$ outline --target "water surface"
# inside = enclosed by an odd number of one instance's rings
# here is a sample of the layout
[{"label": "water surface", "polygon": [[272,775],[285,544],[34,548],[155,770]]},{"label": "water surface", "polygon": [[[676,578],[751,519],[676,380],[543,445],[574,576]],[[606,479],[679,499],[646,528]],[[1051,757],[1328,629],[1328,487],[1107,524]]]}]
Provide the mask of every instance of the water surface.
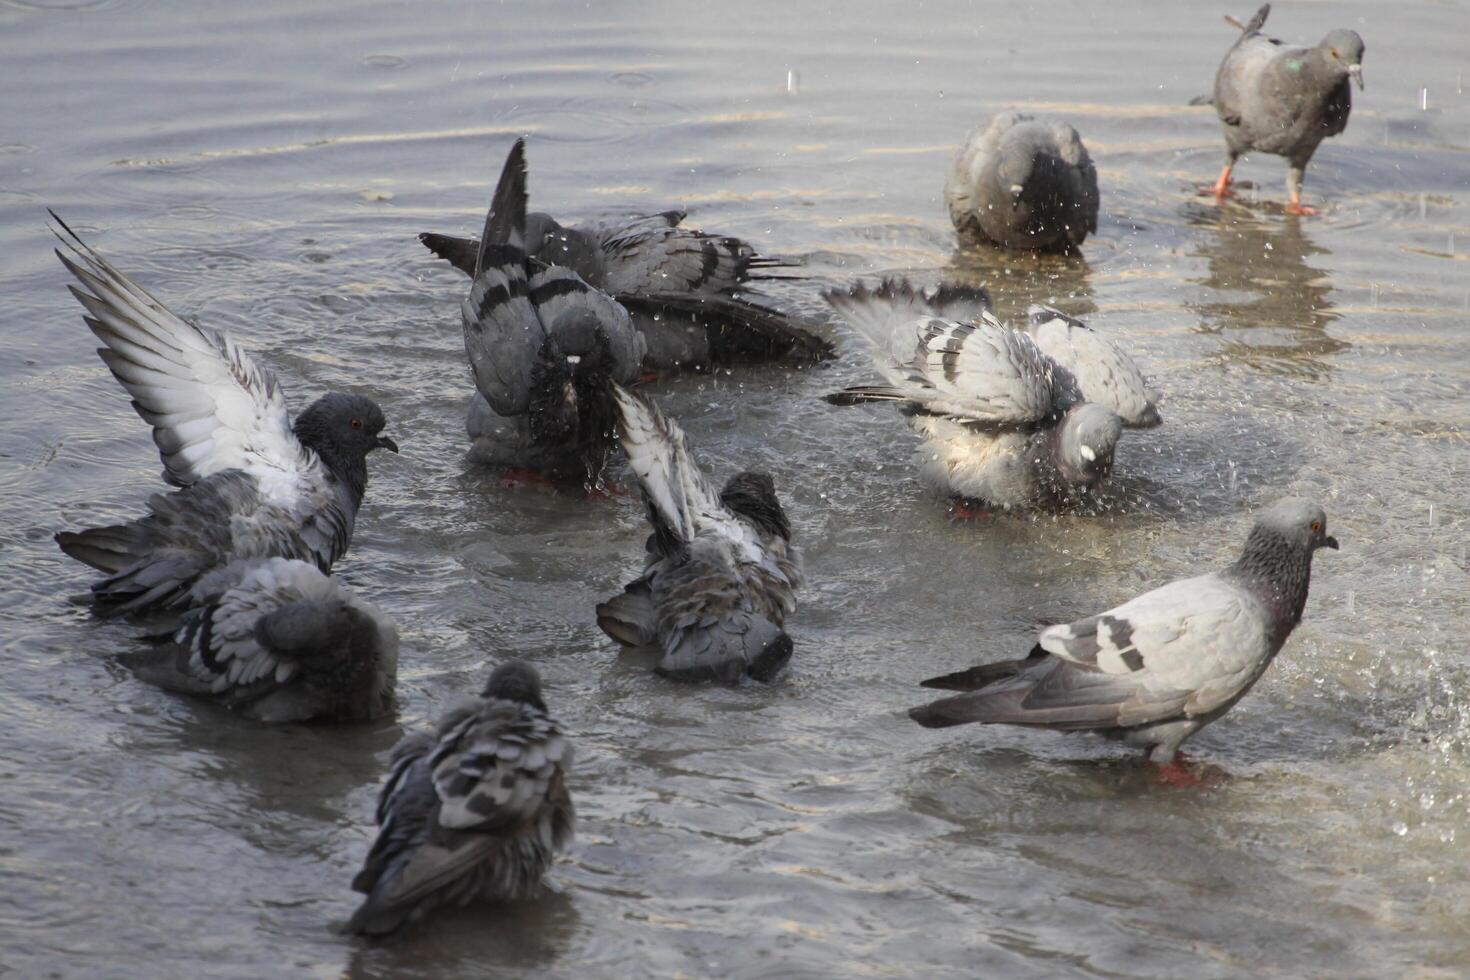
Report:
[{"label": "water surface", "polygon": [[[1270,27],[1293,39],[1351,25],[1367,38],[1367,83],[1346,134],[1320,150],[1305,185],[1322,218],[1286,217],[1283,161],[1252,159],[1238,173],[1259,190],[1220,210],[1195,195],[1217,172],[1223,146],[1210,110],[1190,108],[1231,38],[1218,3],[630,4],[4,2],[0,2],[0,292],[5,298],[0,357],[0,551],[4,684],[0,686],[0,959],[16,976],[958,976],[1461,975],[1470,969],[1467,761],[1467,426],[1470,422],[1470,105],[1463,93],[1465,3],[1278,3]],[[634,496],[597,500],[511,488],[465,465],[462,414],[469,387],[457,309],[465,282],[416,244],[418,230],[476,230],[507,145],[529,132],[532,202],[573,220],[686,206],[696,222],[804,262],[813,281],[781,289],[791,306],[818,314],[817,287],[888,272],[989,283],[1004,316],[1042,299],[1084,316],[1131,349],[1166,395],[1164,428],[1125,436],[1107,506],[1092,514],[953,523],[907,465],[915,440],[892,411],[827,407],[820,393],[871,378],[860,343],[839,330],[842,360],[821,370],[758,369],[660,382],[654,390],[720,477],[751,466],[773,472],[809,560],[791,671],[772,688],[682,688],[657,679],[598,632],[591,608],[637,569],[645,527]],[[160,484],[150,438],[95,355],[43,223],[47,205],[180,313],[229,330],[280,374],[294,410],[333,387],[369,392],[383,404],[404,455],[373,459],[368,501],[339,575],[401,623],[404,652],[398,717],[371,726],[263,728],[143,686],[113,664],[132,634],[65,603],[91,576],[51,544],[54,530],[129,517]],[[1117,746],[1084,738],[996,729],[921,730],[903,716],[921,678],[1024,649],[1035,624],[1075,617],[1230,558],[1256,506],[1291,492],[1321,499],[1346,550],[1321,557],[1306,620],[1255,692],[1191,747],[1229,777],[1205,792],[1156,787]],[[545,897],[372,946],[331,933],[355,903],[347,884],[371,839],[371,806],[392,744],[514,656],[534,661],[578,746],[579,840]],[[1104,183],[1100,233],[1072,261],[957,253],[939,195],[950,153],[968,127],[1010,105],[1063,116],[1083,132]]]}]

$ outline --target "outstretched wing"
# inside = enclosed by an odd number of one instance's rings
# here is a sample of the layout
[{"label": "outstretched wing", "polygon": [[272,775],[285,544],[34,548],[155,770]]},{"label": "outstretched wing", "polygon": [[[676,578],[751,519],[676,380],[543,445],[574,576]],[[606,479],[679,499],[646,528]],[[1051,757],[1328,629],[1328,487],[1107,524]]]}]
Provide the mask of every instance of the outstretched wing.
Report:
[{"label": "outstretched wing", "polygon": [[713,235],[672,225],[654,225],[646,220],[604,234],[602,246],[606,259],[606,287],[610,293],[655,296],[665,293],[715,295],[732,292],[750,277],[752,269],[771,264],[758,256],[754,248],[739,238]]},{"label": "outstretched wing", "polygon": [[1144,428],[1156,426],[1162,422],[1156,407],[1156,397],[1149,389],[1142,373],[1134,361],[1117,345],[1082,322],[1049,307],[1034,305],[1027,310],[1030,333],[1039,348],[1074,376],[1083,398],[1112,410],[1129,425]]},{"label": "outstretched wing", "polygon": [[292,432],[283,395],[273,375],[258,365],[227,336],[182,319],[85,244],[55,213],[51,215],[66,234],[56,233],[71,254],[57,250],[58,257],[82,285],[68,287],[89,313],[83,319],[106,347],[98,349],[100,356],[133,399],[134,410],[150,425],[164,465],[164,480],[182,488],[223,470],[240,469],[255,477],[268,499],[292,495],[308,463],[306,452]]},{"label": "outstretched wing", "polygon": [[531,374],[547,334],[530,299],[524,238],[526,215],[526,169],[523,140],[517,140],[507,157],[494,194],[476,256],[473,285],[462,306],[465,345],[477,388],[496,412],[502,415],[524,414],[528,403]]},{"label": "outstretched wing", "polygon": [[641,486],[661,551],[671,552],[688,545],[703,526],[719,519],[734,522],[707,481],[690,451],[682,430],[653,405],[618,386],[613,386],[613,395],[619,411],[618,429],[625,452]]}]

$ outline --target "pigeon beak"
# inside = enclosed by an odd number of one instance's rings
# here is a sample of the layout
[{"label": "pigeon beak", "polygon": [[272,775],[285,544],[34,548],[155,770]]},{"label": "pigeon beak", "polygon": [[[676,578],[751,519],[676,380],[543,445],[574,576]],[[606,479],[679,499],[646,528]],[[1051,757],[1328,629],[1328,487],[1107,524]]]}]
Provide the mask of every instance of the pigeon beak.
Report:
[{"label": "pigeon beak", "polygon": [[1339,543],[1335,536],[1328,536],[1323,540],[1323,545],[1334,550],[1339,550]]},{"label": "pigeon beak", "polygon": [[396,454],[399,453],[399,448],[394,440],[387,436],[379,436],[375,442],[374,448],[382,448],[387,449]]},{"label": "pigeon beak", "polygon": [[1088,461],[1091,462],[1096,461],[1097,457],[1096,453],[1092,448],[1085,445],[1081,445],[1079,450],[1081,455]]},{"label": "pigeon beak", "polygon": [[1012,195],[1019,196],[1023,193],[1024,189],[1023,185],[1019,184],[1012,184],[1008,189]]},{"label": "pigeon beak", "polygon": [[1361,64],[1354,64],[1347,67],[1347,73],[1355,80],[1361,92],[1364,88],[1364,81],[1362,73],[1362,68]]}]

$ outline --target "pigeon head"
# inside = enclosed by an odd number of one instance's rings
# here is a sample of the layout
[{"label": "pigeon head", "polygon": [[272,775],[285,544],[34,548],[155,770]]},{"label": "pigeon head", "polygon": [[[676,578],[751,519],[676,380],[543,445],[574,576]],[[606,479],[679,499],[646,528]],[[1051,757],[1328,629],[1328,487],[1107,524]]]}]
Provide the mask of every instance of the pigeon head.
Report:
[{"label": "pigeon head", "polygon": [[1346,29],[1336,29],[1327,34],[1318,45],[1318,49],[1323,52],[1326,57],[1329,68],[1339,75],[1352,77],[1357,83],[1360,90],[1364,87],[1361,62],[1365,51],[1365,46],[1361,37],[1354,31]]},{"label": "pigeon head", "polygon": [[527,253],[534,256],[552,238],[561,234],[564,230],[560,224],[549,214],[542,212],[532,212],[527,215],[525,227],[525,245]]},{"label": "pigeon head", "polygon": [[776,495],[773,480],[768,474],[746,471],[735,475],[728,480],[720,494],[721,503],[734,514],[745,518],[767,533],[787,540],[791,539],[791,529],[789,521]]},{"label": "pigeon head", "polygon": [[1256,517],[1255,528],[1273,535],[1293,546],[1310,552],[1325,546],[1335,550],[1339,547],[1337,539],[1327,534],[1327,521],[1325,513],[1320,506],[1302,498],[1285,498],[1264,509]]},{"label": "pigeon head", "polygon": [[605,259],[600,242],[593,236],[579,230],[564,228],[548,214],[538,212],[527,215],[526,234],[526,250],[528,255],[545,264],[572,269],[592,286],[602,289],[605,284]]},{"label": "pigeon head", "polygon": [[528,704],[545,711],[546,707],[541,694],[541,682],[538,672],[530,665],[521,661],[514,661],[497,667],[491,674],[482,693],[482,697]]},{"label": "pigeon head", "polygon": [[366,483],[366,456],[376,449],[385,448],[398,453],[398,447],[390,437],[380,434],[386,423],[383,412],[375,402],[364,396],[335,392],[319,397],[296,418],[293,430],[302,444],[315,451],[335,474],[352,486],[360,498]]},{"label": "pigeon head", "polygon": [[1057,460],[1063,475],[1069,483],[1082,486],[1091,486],[1107,476],[1111,468],[1115,448],[1122,431],[1122,422],[1115,413],[1100,405],[1092,403],[1081,403],[1069,409],[1058,428]]}]

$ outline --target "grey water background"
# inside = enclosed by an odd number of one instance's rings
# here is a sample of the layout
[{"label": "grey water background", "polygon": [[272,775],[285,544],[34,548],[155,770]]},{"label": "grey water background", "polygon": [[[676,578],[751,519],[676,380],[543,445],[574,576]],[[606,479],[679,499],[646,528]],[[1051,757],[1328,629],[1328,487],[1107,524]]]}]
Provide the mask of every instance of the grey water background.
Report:
[{"label": "grey water background", "polygon": [[[1087,2],[866,4],[100,2],[0,2],[0,577],[0,974],[22,977],[499,976],[1460,976],[1470,969],[1467,514],[1470,396],[1470,101],[1463,91],[1470,12],[1464,2],[1277,3],[1269,27],[1297,41],[1350,25],[1367,39],[1366,81],[1346,134],[1320,150],[1305,185],[1322,218],[1285,217],[1284,162],[1263,156],[1237,171],[1260,191],[1220,210],[1195,193],[1216,176],[1223,147],[1212,112],[1184,104],[1205,90],[1247,4]],[[989,283],[1002,316],[1044,299],[1083,316],[1133,351],[1166,395],[1164,428],[1124,435],[1113,485],[1097,513],[954,522],[912,474],[914,439],[893,411],[827,407],[822,392],[871,377],[861,344],[837,327],[842,360],[825,369],[756,368],[651,385],[721,479],[738,467],[768,468],[787,502],[809,564],[790,672],[773,687],[681,687],[660,680],[598,633],[590,610],[637,569],[645,525],[635,494],[595,500],[506,486],[466,465],[462,413],[469,388],[457,307],[466,282],[417,245],[419,230],[476,231],[508,142],[528,132],[532,204],[574,220],[686,206],[693,222],[807,263],[782,300],[820,316],[819,286],[888,272]],[[44,225],[47,205],[177,311],[230,331],[281,376],[294,411],[332,387],[368,392],[383,404],[404,454],[378,459],[342,579],[397,618],[404,636],[399,715],[371,726],[263,728],[144,686],[111,663],[133,636],[66,603],[92,576],[53,547],[54,530],[132,516],[161,484],[149,436],[96,356]],[[1101,740],[1001,729],[920,730],[903,716],[922,677],[1024,650],[1036,623],[1076,617],[1232,557],[1255,506],[1291,492],[1321,499],[1345,550],[1321,555],[1306,619],[1255,693],[1191,744],[1225,778],[1199,792],[1152,785],[1129,754]],[[355,903],[347,884],[370,841],[373,802],[391,745],[514,656],[534,661],[578,747],[579,839],[542,899],[462,914],[379,947],[332,934]],[[1010,105],[1068,118],[1082,133],[1100,169],[1104,216],[1078,261],[956,253],[939,193],[951,153],[969,126]]]}]

